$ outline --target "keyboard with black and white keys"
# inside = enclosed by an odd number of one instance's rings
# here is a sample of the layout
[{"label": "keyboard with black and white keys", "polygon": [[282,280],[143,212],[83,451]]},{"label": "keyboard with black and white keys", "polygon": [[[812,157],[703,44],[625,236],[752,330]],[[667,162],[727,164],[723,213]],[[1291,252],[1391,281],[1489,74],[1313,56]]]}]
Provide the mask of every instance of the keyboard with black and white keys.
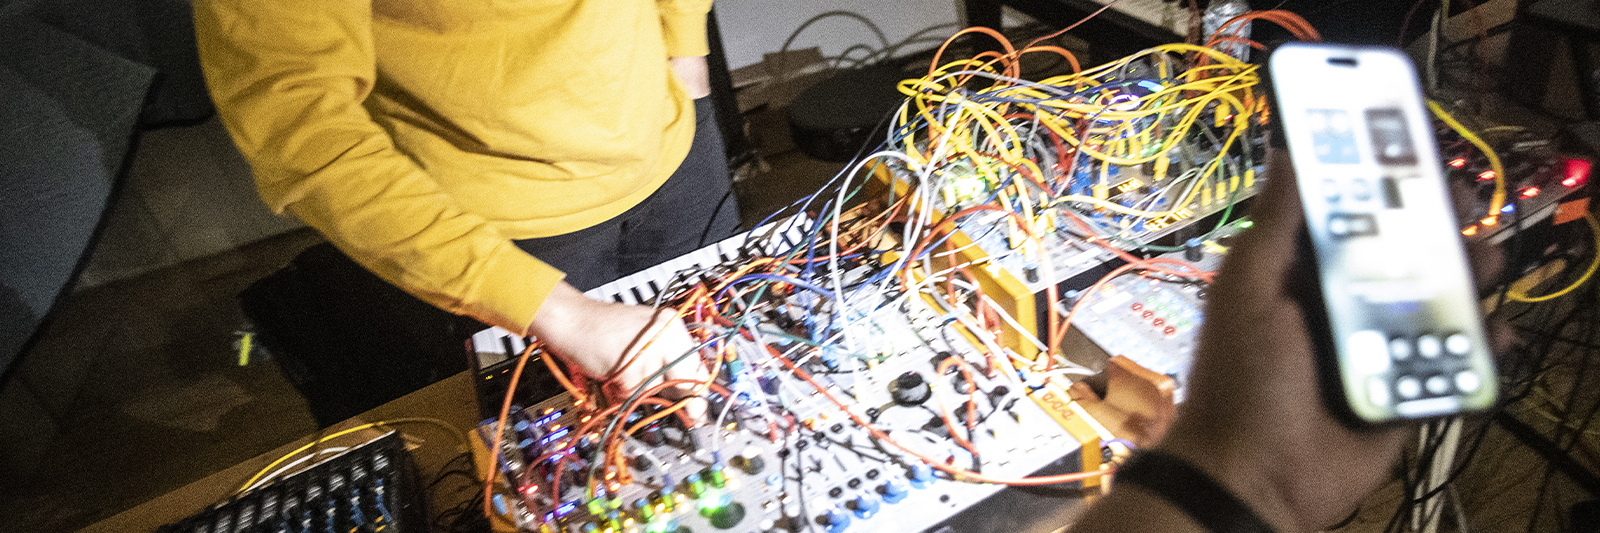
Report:
[{"label": "keyboard with black and white keys", "polygon": [[[733,266],[756,257],[770,257],[792,250],[806,241],[806,230],[811,225],[809,217],[798,215],[727,239],[647,269],[600,286],[586,292],[590,297],[634,305],[654,305],[660,294],[676,281],[698,282],[712,275],[713,268],[720,265]],[[691,280],[679,279],[694,276]]]}]

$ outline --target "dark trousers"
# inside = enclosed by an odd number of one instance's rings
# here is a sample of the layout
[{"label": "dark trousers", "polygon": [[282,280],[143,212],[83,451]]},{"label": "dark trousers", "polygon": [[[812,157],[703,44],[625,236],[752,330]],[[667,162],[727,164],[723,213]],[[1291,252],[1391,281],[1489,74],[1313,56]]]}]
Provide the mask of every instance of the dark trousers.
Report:
[{"label": "dark trousers", "polygon": [[566,273],[566,282],[584,291],[688,253],[732,235],[739,226],[738,210],[731,186],[721,134],[717,126],[710,97],[695,100],[696,128],[692,147],[685,160],[661,188],[635,207],[612,219],[591,227],[558,236],[514,241],[517,246],[544,262]]},{"label": "dark trousers", "polygon": [[[329,426],[467,368],[462,341],[486,326],[470,318],[452,315],[429,305],[378,278],[325,242],[304,252],[287,267],[251,285],[240,296],[244,312],[257,327],[259,343],[271,350],[287,378],[305,397],[312,414],[322,426]],[[520,247],[567,273],[567,281],[583,291],[683,254],[731,235],[738,226],[738,212],[731,190],[722,144],[708,98],[696,102],[697,126],[693,147],[684,163],[662,187],[640,205],[605,223],[569,234],[516,242]],[[540,366],[524,382],[549,378]],[[552,393],[560,389],[551,382],[543,387]]]}]

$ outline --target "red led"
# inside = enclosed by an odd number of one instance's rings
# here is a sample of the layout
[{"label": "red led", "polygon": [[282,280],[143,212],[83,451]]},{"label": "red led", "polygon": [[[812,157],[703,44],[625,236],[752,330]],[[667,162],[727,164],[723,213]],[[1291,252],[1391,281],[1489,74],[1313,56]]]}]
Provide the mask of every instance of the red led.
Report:
[{"label": "red led", "polygon": [[1494,180],[1496,177],[1496,173],[1492,170],[1488,170],[1483,172],[1478,175],[1478,181],[1485,181]]},{"label": "red led", "polygon": [[1479,226],[1473,225],[1462,230],[1462,234],[1466,236],[1472,236],[1477,234],[1479,230]]},{"label": "red led", "polygon": [[1164,328],[1163,333],[1168,336],[1172,336],[1176,334],[1176,328],[1172,326],[1168,326]]},{"label": "red led", "polygon": [[1540,189],[1536,187],[1528,187],[1521,190],[1520,196],[1525,199],[1532,198],[1536,196],[1540,193]]},{"label": "red led", "polygon": [[1457,158],[1449,161],[1448,165],[1454,168],[1463,168],[1466,164],[1466,160],[1463,158]]},{"label": "red led", "polygon": [[1161,318],[1157,318],[1152,321],[1152,325],[1159,328],[1165,325],[1166,321]]},{"label": "red led", "polygon": [[1586,182],[1592,169],[1592,163],[1588,160],[1572,158],[1565,160],[1563,175],[1567,177],[1561,182],[1564,187],[1576,187]]},{"label": "red led", "polygon": [[1149,319],[1153,317],[1154,313],[1148,310],[1141,313],[1141,317],[1145,319]]},{"label": "red led", "polygon": [[1131,305],[1131,309],[1135,312],[1143,311],[1144,307],[1142,303],[1135,303]]}]

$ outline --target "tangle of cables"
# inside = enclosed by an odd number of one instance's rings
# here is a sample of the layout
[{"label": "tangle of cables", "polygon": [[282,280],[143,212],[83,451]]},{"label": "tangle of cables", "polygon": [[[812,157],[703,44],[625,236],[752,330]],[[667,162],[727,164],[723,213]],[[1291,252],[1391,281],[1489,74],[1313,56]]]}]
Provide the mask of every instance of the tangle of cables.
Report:
[{"label": "tangle of cables", "polygon": [[[485,443],[531,523],[548,525],[578,508],[620,530],[673,507],[672,487],[720,481],[722,465],[749,464],[749,454],[721,448],[739,432],[779,444],[846,425],[873,448],[860,454],[902,466],[912,486],[923,474],[975,485],[1051,485],[1092,480],[1109,470],[1019,476],[990,465],[992,429],[1019,399],[1069,375],[1088,373],[1063,355],[1059,347],[1076,310],[1048,314],[1046,325],[996,303],[985,282],[1001,270],[1021,271],[1056,303],[1056,285],[1074,268],[1055,257],[1083,253],[1122,263],[1083,294],[1119,275],[1208,283],[1214,273],[1182,260],[1151,255],[1187,249],[1155,241],[1186,223],[1220,212],[1223,220],[1191,241],[1203,242],[1229,219],[1236,204],[1255,191],[1269,104],[1259,88],[1259,68],[1206,46],[1169,43],[1087,70],[1064,48],[1034,42],[1016,49],[995,31],[972,27],[951,40],[978,33],[999,39],[1003,50],[945,62],[941,47],[925,76],[899,83],[906,101],[888,119],[884,144],[861,157],[820,191],[797,202],[798,218],[761,228],[798,228],[803,237],[794,245],[695,271],[683,271],[664,285],[652,303],[684,321],[699,346],[670,362],[623,398],[603,398],[603,386],[563,372],[550,357],[541,357],[572,396],[571,413],[519,411],[508,396],[497,419],[487,426]],[[662,439],[681,439],[708,453],[712,467],[691,478],[675,479],[651,451]],[[1285,11],[1252,12],[1227,23],[1207,44],[1240,42],[1232,33],[1250,20],[1279,23],[1304,40],[1318,38],[1304,21]],[[1035,53],[1059,56],[1072,72],[1035,81],[1020,79],[1020,60]],[[635,503],[613,498],[642,475],[661,489]],[[705,380],[667,379],[667,368],[679,363],[704,364],[712,375]],[[938,354],[914,380],[898,360],[918,350]],[[683,414],[688,404],[707,400],[710,438]],[[505,516],[496,502],[492,475],[483,488],[485,515]],[[1022,332],[1035,355],[1000,340],[1008,329]],[[770,243],[781,230],[757,230],[748,240]],[[896,399],[888,404],[871,403],[887,382]],[[877,490],[887,500],[894,494],[895,477]],[[627,360],[612,375],[638,362]]]}]

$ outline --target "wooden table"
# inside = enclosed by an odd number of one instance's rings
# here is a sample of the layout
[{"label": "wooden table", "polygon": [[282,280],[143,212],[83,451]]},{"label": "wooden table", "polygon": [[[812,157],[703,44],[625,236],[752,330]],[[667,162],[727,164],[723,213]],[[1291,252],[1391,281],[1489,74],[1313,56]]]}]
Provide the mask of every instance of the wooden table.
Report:
[{"label": "wooden table", "polygon": [[[419,480],[424,486],[436,477],[445,464],[467,450],[462,444],[467,432],[480,422],[470,375],[461,373],[323,430],[241,463],[80,530],[84,532],[126,533],[131,532],[151,532],[162,526],[182,520],[231,495],[255,474],[283,455],[315,440],[323,435],[373,422],[406,418],[426,417],[440,420],[459,429],[453,436],[437,425],[425,423],[403,423],[364,430],[330,440],[327,446],[357,445],[391,430],[400,430],[419,470]],[[460,501],[441,501],[437,499],[430,504],[435,511],[459,505]],[[460,494],[445,494],[446,499],[458,499]]]}]

